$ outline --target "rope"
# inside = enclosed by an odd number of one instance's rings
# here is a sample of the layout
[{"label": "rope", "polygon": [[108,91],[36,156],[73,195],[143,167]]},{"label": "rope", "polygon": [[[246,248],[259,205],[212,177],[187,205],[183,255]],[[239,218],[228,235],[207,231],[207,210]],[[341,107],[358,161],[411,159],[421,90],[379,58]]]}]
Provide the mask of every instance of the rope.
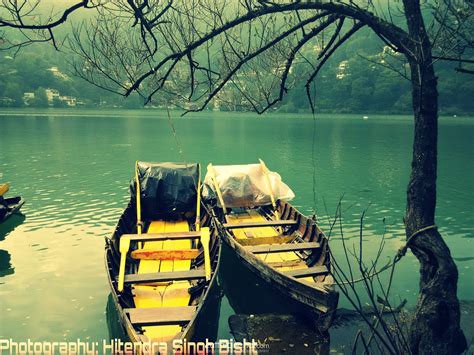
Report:
[{"label": "rope", "polygon": [[311,154],[312,172],[312,186],[313,208],[313,214],[316,218],[317,205],[316,190],[316,155],[315,151],[316,147],[316,118],[314,110],[313,109],[312,116],[313,121],[312,136],[312,150]]},{"label": "rope", "polygon": [[408,238],[406,244],[399,248],[399,249],[395,257],[395,262],[398,262],[404,255],[405,257],[410,242],[417,236],[423,232],[433,229],[437,229],[437,225],[433,225],[425,227],[424,227],[416,231]]},{"label": "rope", "polygon": [[[174,138],[175,144],[178,150],[178,153],[182,162],[188,167],[188,161],[185,156],[184,151],[179,140],[177,131],[174,125],[172,117],[168,108],[167,111],[168,122],[170,127]],[[201,167],[198,163],[198,170],[199,172],[198,181],[196,181],[193,176],[193,182],[197,192],[197,200],[196,219],[195,223],[196,231],[199,231],[201,227],[200,222],[201,193]]]},{"label": "rope", "polygon": [[[171,110],[167,109],[167,113],[168,121],[170,128],[172,132],[176,147],[178,149],[178,153],[180,157],[180,159],[187,167],[188,165],[188,161],[185,156],[184,151],[180,142],[177,131],[174,125],[172,115],[171,117],[170,111]],[[196,189],[198,192],[198,181],[196,181],[193,176],[193,182]],[[199,173],[200,171],[200,166],[199,168]]]},{"label": "rope", "polygon": [[354,284],[365,280],[370,279],[375,276],[392,267],[398,262],[400,261],[403,256],[405,256],[410,242],[417,236],[423,232],[429,230],[438,228],[435,224],[430,226],[424,227],[416,231],[409,237],[404,245],[400,247],[392,262],[386,265],[379,270],[375,271],[371,274],[365,277],[360,278],[352,281],[339,282],[339,284]]}]

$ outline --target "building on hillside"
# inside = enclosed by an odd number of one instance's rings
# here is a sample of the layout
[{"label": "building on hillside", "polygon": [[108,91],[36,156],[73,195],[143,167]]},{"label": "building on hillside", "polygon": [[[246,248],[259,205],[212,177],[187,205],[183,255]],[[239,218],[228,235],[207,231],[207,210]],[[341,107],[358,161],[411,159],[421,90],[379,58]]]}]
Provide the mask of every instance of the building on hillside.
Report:
[{"label": "building on hillside", "polygon": [[68,96],[60,95],[60,93],[57,89],[53,89],[49,88],[45,89],[46,95],[48,99],[48,104],[51,106],[55,105],[55,102],[60,102],[64,104],[69,107],[76,107],[77,105],[77,98],[72,96]]},{"label": "building on hillside", "polygon": [[0,106],[4,106],[8,107],[13,105],[15,101],[11,98],[7,97],[0,97]]},{"label": "building on hillside", "polygon": [[350,75],[351,74],[347,73],[348,65],[348,61],[346,60],[342,61],[341,61],[338,67],[338,71],[336,75],[337,79],[342,79],[345,77]]},{"label": "building on hillside", "polygon": [[47,96],[49,105],[53,105],[54,100],[59,98],[60,95],[58,90],[54,89],[53,89],[47,88],[49,89],[45,89],[46,95]]},{"label": "building on hillside", "polygon": [[23,101],[25,105],[29,106],[31,103],[35,98],[35,93],[33,92],[24,92],[23,97]]},{"label": "building on hillside", "polygon": [[77,101],[76,97],[70,96],[59,96],[59,100],[67,105],[67,106],[72,107],[76,107],[77,103]]}]

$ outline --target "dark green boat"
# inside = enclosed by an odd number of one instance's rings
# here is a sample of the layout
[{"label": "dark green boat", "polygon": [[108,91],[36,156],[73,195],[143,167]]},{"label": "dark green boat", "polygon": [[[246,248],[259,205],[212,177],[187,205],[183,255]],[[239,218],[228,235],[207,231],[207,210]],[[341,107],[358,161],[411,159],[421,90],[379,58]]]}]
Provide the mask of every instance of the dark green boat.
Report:
[{"label": "dark green boat", "polygon": [[25,202],[23,198],[19,196],[16,197],[6,198],[3,197],[5,193],[9,190],[9,184],[0,184],[0,223],[2,223],[8,219],[12,215],[19,212],[20,209]]}]

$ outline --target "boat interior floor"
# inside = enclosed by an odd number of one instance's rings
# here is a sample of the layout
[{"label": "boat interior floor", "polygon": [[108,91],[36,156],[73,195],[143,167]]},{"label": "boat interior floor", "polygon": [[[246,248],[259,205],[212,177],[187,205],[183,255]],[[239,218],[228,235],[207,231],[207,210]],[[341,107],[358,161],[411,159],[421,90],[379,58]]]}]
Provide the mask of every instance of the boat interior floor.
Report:
[{"label": "boat interior floor", "polygon": [[[132,287],[136,309],[151,308],[163,308],[163,310],[168,307],[186,307],[189,305],[191,296],[188,290],[191,283],[187,280],[183,281],[158,282],[142,285],[135,285]],[[173,272],[190,270],[191,266],[191,260],[139,260],[138,274],[146,274],[160,272]],[[142,329],[145,336],[152,341],[168,341],[178,336],[182,329],[181,325],[175,324],[170,325],[153,325],[143,326]],[[191,239],[185,239],[183,240],[149,241],[143,243],[142,250],[181,250],[192,249],[192,243]],[[152,221],[148,228],[147,233],[188,232],[190,229],[187,221]]]},{"label": "boat interior floor", "polygon": [[[297,236],[292,236],[288,239],[282,238],[278,228],[270,226],[258,227],[233,229],[232,231],[237,241],[242,245],[251,244],[248,239],[254,239],[261,238],[265,240],[265,244],[282,244],[291,242]],[[286,251],[284,252],[260,253],[254,255],[263,261],[283,273],[289,272],[294,270],[307,269],[308,267],[304,261],[299,256],[295,251]],[[233,212],[227,216],[227,223],[237,224],[242,223],[255,223],[267,221],[267,219],[255,209],[250,209],[246,210],[238,210],[238,212]],[[299,278],[300,281],[305,281],[310,283],[314,283],[314,279],[310,277]]]}]

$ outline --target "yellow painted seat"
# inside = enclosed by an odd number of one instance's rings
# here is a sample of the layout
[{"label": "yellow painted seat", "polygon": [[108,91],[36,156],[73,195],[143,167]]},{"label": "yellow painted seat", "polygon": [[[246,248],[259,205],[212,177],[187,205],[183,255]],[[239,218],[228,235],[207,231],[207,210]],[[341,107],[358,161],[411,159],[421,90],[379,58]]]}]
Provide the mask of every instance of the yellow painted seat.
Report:
[{"label": "yellow painted seat", "polygon": [[[134,301],[136,308],[173,307],[188,306],[190,301],[190,295],[188,290],[191,284],[187,281],[175,281],[163,283],[146,285],[137,285],[133,286]],[[191,260],[140,260],[138,274],[161,272],[168,272],[189,270],[191,266]],[[181,330],[181,326],[177,325],[161,325],[157,326],[144,326],[143,329],[145,335],[152,341],[168,341],[176,337]],[[147,233],[184,232],[189,231],[189,226],[187,221],[152,221],[148,229]],[[144,243],[143,249],[148,250],[154,250],[161,249],[165,250],[184,249],[191,249],[191,240],[167,240],[165,241],[153,241]]]}]

